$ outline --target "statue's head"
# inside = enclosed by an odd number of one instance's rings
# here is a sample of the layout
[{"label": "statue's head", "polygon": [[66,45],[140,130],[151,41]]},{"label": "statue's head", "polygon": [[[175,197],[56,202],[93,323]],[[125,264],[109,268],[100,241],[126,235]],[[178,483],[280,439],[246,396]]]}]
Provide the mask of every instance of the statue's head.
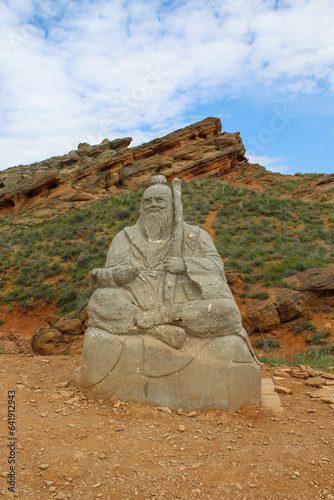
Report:
[{"label": "statue's head", "polygon": [[171,236],[174,219],[173,200],[171,191],[164,176],[158,175],[151,178],[151,186],[144,191],[141,202],[139,222],[146,237],[151,240],[157,240],[166,239]]}]

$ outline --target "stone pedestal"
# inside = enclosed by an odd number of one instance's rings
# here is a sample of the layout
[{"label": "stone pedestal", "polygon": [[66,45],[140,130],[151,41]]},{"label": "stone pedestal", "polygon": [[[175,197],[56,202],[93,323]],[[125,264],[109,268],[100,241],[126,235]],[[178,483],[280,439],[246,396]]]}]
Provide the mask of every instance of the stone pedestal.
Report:
[{"label": "stone pedestal", "polygon": [[261,400],[261,371],[259,363],[255,360],[244,337],[236,335],[205,339],[187,337],[181,349],[176,349],[149,335],[114,335],[92,327],[86,331],[81,368],[72,378],[72,383],[78,385],[87,397],[94,399],[108,399],[116,395],[121,401],[135,401],[160,406],[166,406],[174,410],[181,408],[185,411],[212,408],[228,410],[233,412],[246,405],[258,405]]}]

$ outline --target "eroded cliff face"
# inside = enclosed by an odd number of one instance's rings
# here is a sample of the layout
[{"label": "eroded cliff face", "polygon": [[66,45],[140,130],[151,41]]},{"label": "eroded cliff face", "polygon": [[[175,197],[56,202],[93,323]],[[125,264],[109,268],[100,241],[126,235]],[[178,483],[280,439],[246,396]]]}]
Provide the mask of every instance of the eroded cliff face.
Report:
[{"label": "eroded cliff face", "polygon": [[53,209],[83,202],[87,202],[147,185],[149,177],[154,174],[164,174],[169,181],[176,176],[185,179],[201,176],[222,178],[236,167],[238,163],[247,161],[244,155],[245,149],[238,133],[221,133],[221,121],[217,118],[208,118],[204,120],[137,147],[129,148],[132,138],[126,138],[110,141],[106,138],[100,145],[92,146],[86,143],[79,144],[78,149],[63,156],[53,158],[27,166],[12,167],[0,173],[0,214],[21,213],[34,208]]}]

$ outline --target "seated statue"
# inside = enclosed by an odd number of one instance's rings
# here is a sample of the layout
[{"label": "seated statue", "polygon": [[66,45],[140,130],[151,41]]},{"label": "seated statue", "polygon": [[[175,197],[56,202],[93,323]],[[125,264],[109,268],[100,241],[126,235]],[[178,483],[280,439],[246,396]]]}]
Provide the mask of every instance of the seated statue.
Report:
[{"label": "seated statue", "polygon": [[116,396],[125,401],[136,401],[184,409],[219,408],[234,411],[246,404],[259,404],[261,383],[260,367],[241,322],[241,316],[233,296],[226,283],[223,264],[210,236],[203,229],[184,223],[181,196],[181,183],[179,179],[173,179],[173,193],[164,176],[154,176],[142,197],[139,219],[134,226],[125,228],[114,237],[107,255],[105,268],[92,270],[90,274],[91,283],[96,289],[88,305],[89,326],[85,334],[81,367],[72,379],[89,397],[103,399]]}]

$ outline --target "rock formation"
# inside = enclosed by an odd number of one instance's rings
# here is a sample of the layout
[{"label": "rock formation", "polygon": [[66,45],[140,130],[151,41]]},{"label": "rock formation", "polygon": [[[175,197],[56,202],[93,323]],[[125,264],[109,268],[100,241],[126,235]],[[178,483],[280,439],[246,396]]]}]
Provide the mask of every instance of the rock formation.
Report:
[{"label": "rock formation", "polygon": [[80,202],[87,202],[112,194],[116,194],[127,189],[136,189],[147,184],[148,179],[154,174],[163,174],[170,180],[177,175],[181,180],[203,175],[214,177],[220,177],[232,170],[238,162],[246,161],[244,147],[238,133],[221,133],[221,124],[219,118],[208,118],[202,121],[137,147],[128,148],[132,138],[119,139],[112,141],[105,139],[100,145],[92,146],[86,143],[79,144],[78,148],[64,156],[56,157],[27,166],[12,167],[0,173],[0,214],[19,213],[38,207],[55,208],[65,200],[70,205]]}]

